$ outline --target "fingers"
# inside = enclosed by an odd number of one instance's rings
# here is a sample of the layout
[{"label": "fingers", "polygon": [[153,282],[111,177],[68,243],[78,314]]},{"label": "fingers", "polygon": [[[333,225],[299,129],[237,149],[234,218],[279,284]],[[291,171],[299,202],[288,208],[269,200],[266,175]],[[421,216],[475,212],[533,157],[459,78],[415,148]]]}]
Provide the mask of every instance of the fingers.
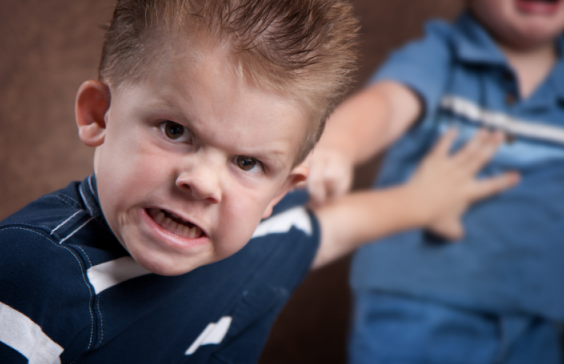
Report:
[{"label": "fingers", "polygon": [[432,150],[429,154],[429,156],[447,156],[453,144],[456,139],[458,133],[455,128],[449,128],[443,135],[435,145]]},{"label": "fingers", "polygon": [[307,181],[307,187],[309,195],[310,201],[314,206],[321,204],[326,201],[327,197],[326,181],[318,174],[310,173],[310,176]]},{"label": "fingers", "polygon": [[346,178],[345,176],[326,176],[326,178],[317,180],[309,185],[308,186],[310,198],[310,202],[312,206],[319,206],[345,193],[349,190],[351,182],[350,178]]},{"label": "fingers", "polygon": [[485,164],[492,159],[503,140],[503,133],[498,131],[492,133],[483,129],[478,131],[474,137],[469,141],[456,153],[452,157],[453,162],[459,164],[464,167],[467,172],[473,174],[477,173]]},{"label": "fingers", "polygon": [[326,200],[327,191],[326,188],[325,171],[327,168],[328,159],[323,156],[319,157],[317,152],[315,149],[309,160],[310,175],[306,181],[310,202],[315,205],[321,204],[322,202]]},{"label": "fingers", "polygon": [[347,192],[350,187],[352,182],[353,170],[352,162],[347,159],[340,154],[334,151],[318,150],[316,155],[314,154],[310,164],[310,176],[308,179],[308,190],[310,197],[310,203],[314,206],[318,206],[338,196]]},{"label": "fingers", "polygon": [[319,185],[315,186],[308,187],[309,199],[309,203],[314,207],[322,205],[328,198],[327,191],[324,185],[322,184],[317,184]]},{"label": "fingers", "polygon": [[514,186],[518,183],[520,178],[518,173],[514,172],[509,172],[501,175],[476,182],[476,188],[472,197],[472,201],[477,201],[491,196],[501,192]]}]

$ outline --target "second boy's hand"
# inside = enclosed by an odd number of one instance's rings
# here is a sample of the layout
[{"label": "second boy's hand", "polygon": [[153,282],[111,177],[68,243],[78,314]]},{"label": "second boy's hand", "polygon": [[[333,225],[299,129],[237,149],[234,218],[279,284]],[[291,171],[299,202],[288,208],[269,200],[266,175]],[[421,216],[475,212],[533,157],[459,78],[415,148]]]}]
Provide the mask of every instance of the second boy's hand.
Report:
[{"label": "second boy's hand", "polygon": [[456,129],[451,129],[443,136],[423,161],[408,183],[413,193],[413,197],[421,207],[420,211],[425,215],[423,219],[428,230],[448,240],[460,240],[464,234],[464,229],[460,220],[467,208],[473,203],[496,194],[515,185],[519,179],[517,172],[508,172],[495,177],[484,179],[477,179],[476,175],[491,159],[504,139],[504,135],[500,132],[492,133],[481,129],[462,149],[451,155],[450,150],[456,138]]},{"label": "second boy's hand", "polygon": [[503,134],[481,131],[456,153],[449,153],[456,136],[454,128],[445,134],[426,157],[408,182],[403,185],[382,190],[355,192],[314,208],[321,225],[321,244],[313,265],[314,268],[325,264],[353,250],[368,241],[410,229],[424,228],[450,241],[461,239],[464,233],[460,218],[471,204],[514,186],[519,180],[518,173],[510,172],[488,179],[477,179],[476,174],[492,158],[503,139]]}]

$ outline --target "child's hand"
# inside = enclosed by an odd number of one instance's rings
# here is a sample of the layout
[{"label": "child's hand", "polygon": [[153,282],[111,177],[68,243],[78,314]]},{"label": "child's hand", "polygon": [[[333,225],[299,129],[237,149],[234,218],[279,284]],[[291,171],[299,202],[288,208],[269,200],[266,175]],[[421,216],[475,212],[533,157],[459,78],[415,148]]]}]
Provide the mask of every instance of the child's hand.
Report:
[{"label": "child's hand", "polygon": [[499,132],[492,133],[484,130],[479,131],[462,149],[450,156],[449,151],[456,137],[456,133],[454,129],[447,132],[423,161],[407,185],[411,190],[421,206],[421,212],[426,214],[425,220],[427,229],[449,240],[460,240],[464,234],[464,229],[460,220],[462,215],[471,204],[477,201],[491,196],[515,185],[519,179],[518,174],[513,172],[505,173],[496,177],[480,180],[474,178],[480,170],[493,156],[505,137]]},{"label": "child's hand", "polygon": [[354,170],[352,161],[339,151],[332,149],[321,148],[315,149],[309,157],[309,165],[310,173],[307,180],[307,187],[312,207],[317,207],[346,193],[350,188],[352,183]]}]

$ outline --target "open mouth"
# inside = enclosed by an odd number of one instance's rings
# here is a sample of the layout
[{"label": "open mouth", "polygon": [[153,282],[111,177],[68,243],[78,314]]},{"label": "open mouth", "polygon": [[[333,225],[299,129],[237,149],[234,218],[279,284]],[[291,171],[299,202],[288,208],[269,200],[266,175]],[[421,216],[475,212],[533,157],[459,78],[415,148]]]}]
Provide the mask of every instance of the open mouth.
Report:
[{"label": "open mouth", "polygon": [[549,14],[555,12],[562,1],[563,0],[517,0],[517,4],[519,8],[523,11],[531,13],[545,14]]},{"label": "open mouth", "polygon": [[524,2],[539,3],[543,3],[554,4],[559,2],[561,0],[519,0]]},{"label": "open mouth", "polygon": [[196,239],[202,237],[204,234],[200,228],[192,223],[183,219],[176,215],[168,211],[156,208],[147,208],[146,210],[148,215],[162,228],[170,232],[183,237],[191,239]]}]

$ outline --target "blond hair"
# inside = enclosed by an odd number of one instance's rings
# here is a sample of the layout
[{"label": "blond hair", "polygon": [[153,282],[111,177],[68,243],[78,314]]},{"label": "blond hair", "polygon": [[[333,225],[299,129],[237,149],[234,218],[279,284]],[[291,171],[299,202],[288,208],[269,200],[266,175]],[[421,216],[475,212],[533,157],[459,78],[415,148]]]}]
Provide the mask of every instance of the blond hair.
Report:
[{"label": "blond hair", "polygon": [[128,82],[133,83],[147,75],[147,63],[159,61],[159,45],[163,43],[163,35],[173,32],[177,34],[208,38],[227,43],[236,63],[236,68],[243,77],[257,85],[289,96],[299,101],[313,119],[304,142],[296,157],[296,163],[301,162],[320,138],[326,119],[337,103],[350,83],[356,60],[356,35],[359,25],[353,14],[352,6],[344,0],[118,0],[112,19],[107,28],[99,70],[99,79],[116,86]]}]

